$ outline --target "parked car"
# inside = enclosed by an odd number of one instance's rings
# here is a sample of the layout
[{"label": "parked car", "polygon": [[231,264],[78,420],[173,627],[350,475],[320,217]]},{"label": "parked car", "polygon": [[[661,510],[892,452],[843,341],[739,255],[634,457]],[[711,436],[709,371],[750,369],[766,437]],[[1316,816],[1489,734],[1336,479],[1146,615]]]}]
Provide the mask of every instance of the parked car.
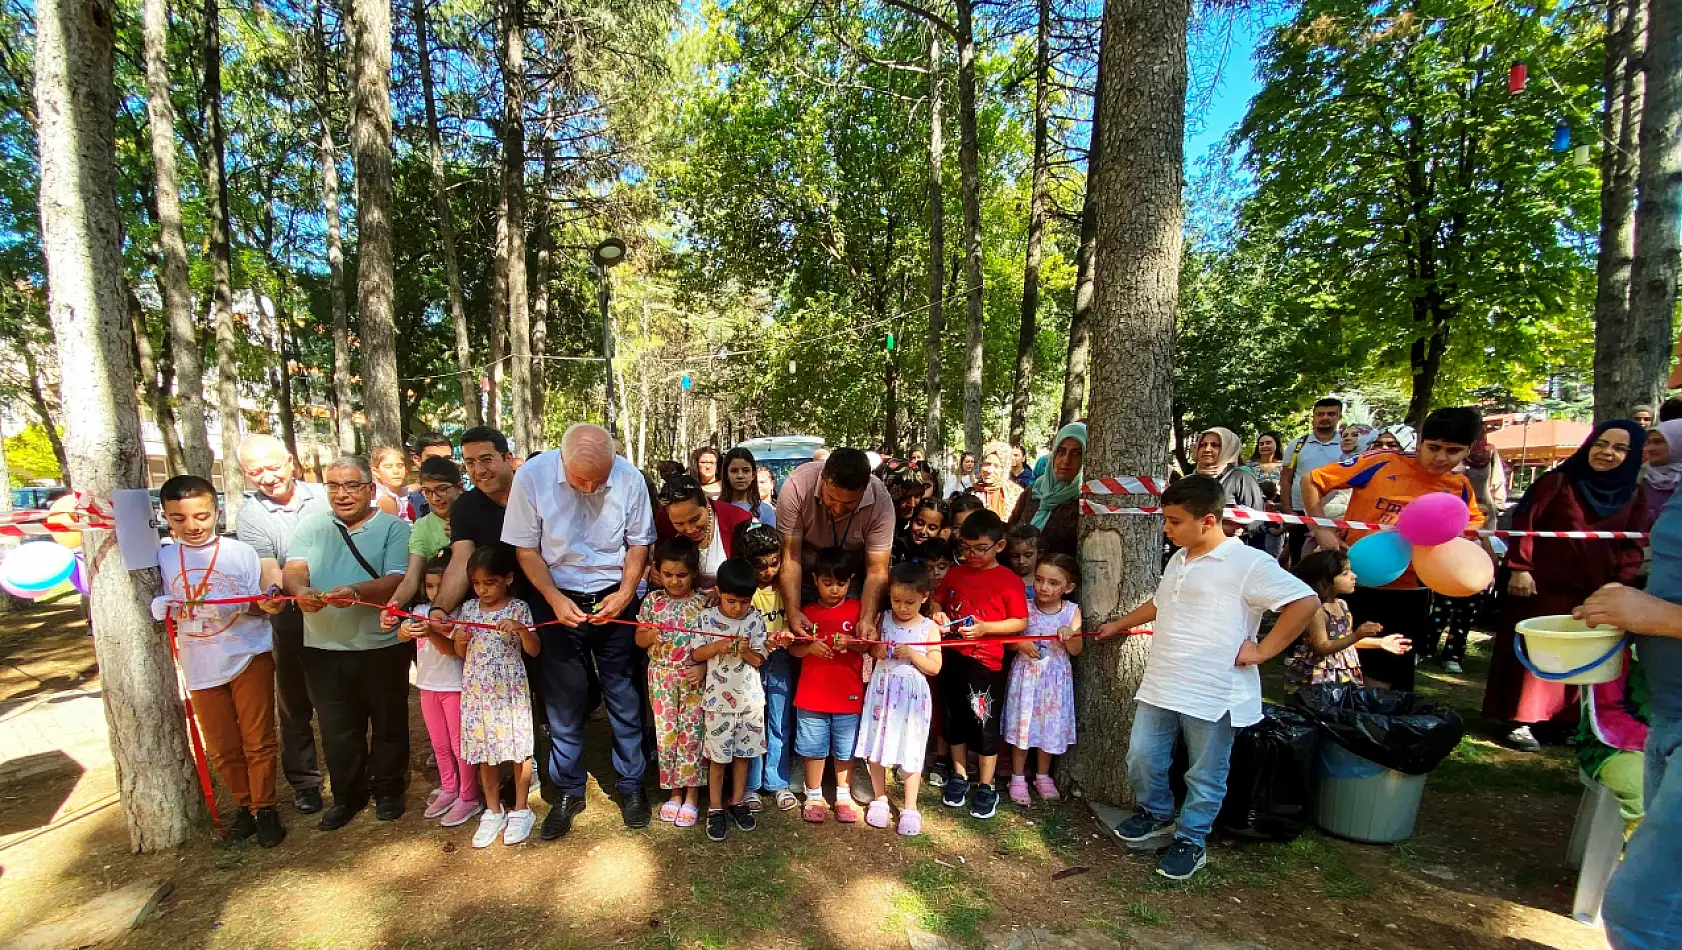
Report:
[{"label": "parked car", "polygon": [[11,504],[14,518],[22,520],[32,520],[45,517],[52,503],[70,491],[67,487],[59,485],[31,486],[11,489]]},{"label": "parked car", "polygon": [[803,435],[754,438],[740,442],[735,446],[751,451],[757,464],[766,466],[772,471],[780,486],[790,471],[802,464],[811,461],[818,449],[823,448],[825,444],[823,438]]}]

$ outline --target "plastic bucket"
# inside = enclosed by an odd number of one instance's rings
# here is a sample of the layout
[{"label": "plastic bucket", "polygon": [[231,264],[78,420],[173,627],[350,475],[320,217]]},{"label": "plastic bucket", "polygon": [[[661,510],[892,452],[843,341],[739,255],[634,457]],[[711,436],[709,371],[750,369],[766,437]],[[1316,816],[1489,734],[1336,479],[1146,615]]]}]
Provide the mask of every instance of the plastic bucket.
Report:
[{"label": "plastic bucket", "polygon": [[1425,775],[1407,775],[1387,768],[1348,751],[1331,740],[1319,744],[1317,759],[1318,787],[1315,806],[1315,820],[1322,830],[1339,837],[1365,843],[1390,843],[1408,838],[1413,833],[1426,780]]},{"label": "plastic bucket", "polygon": [[1625,634],[1621,629],[1605,625],[1591,627],[1568,615],[1552,615],[1527,619],[1516,624],[1515,653],[1523,666],[1539,678],[1553,682],[1582,685],[1612,682],[1623,673]]}]

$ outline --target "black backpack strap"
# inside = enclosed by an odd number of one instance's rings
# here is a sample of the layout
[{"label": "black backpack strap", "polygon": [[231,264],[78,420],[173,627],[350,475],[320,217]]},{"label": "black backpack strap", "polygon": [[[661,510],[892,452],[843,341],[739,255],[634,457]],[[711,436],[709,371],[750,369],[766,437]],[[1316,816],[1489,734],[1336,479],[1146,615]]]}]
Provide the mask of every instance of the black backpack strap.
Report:
[{"label": "black backpack strap", "polygon": [[381,575],[362,554],[352,539],[349,531],[343,523],[335,520],[334,523],[348,548],[358,563],[369,575],[371,579],[379,579]]}]

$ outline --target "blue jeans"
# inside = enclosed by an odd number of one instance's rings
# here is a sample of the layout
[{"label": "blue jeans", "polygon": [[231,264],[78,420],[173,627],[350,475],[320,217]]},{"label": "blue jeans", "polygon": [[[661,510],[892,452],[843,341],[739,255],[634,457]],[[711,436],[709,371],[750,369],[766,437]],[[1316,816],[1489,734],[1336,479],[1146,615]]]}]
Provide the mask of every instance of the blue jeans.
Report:
[{"label": "blue jeans", "polygon": [[[642,697],[637,687],[641,650],[635,643],[633,628],[621,623],[585,624],[579,627],[547,626],[540,628],[541,649],[537,657],[542,677],[541,692],[550,733],[550,749],[544,765],[559,793],[583,796],[587,778],[583,758],[588,689],[587,663],[592,656],[601,682],[602,699],[608,713],[613,739],[612,763],[619,776],[615,789],[622,794],[641,788],[646,767],[643,743]],[[635,603],[626,612],[635,611]]]},{"label": "blue jeans", "polygon": [[1176,739],[1183,735],[1187,746],[1190,765],[1186,776],[1187,796],[1179,816],[1176,836],[1202,847],[1224,800],[1234,732],[1229,713],[1216,723],[1138,702],[1126,761],[1136,800],[1154,819],[1165,820],[1173,819],[1175,802],[1169,779]]},{"label": "blue jeans", "polygon": [[859,713],[826,713],[797,709],[795,720],[795,753],[806,759],[834,758],[838,763],[851,763],[861,718]]},{"label": "blue jeans", "polygon": [[1676,883],[1682,871],[1682,765],[1682,721],[1653,718],[1645,751],[1645,791],[1646,815],[1626,847],[1624,859],[1610,883],[1603,902],[1602,912],[1609,943],[1616,950],[1669,950],[1682,945],[1682,891]]},{"label": "blue jeans", "polygon": [[758,790],[773,793],[789,788],[794,727],[794,713],[792,698],[798,673],[798,660],[785,649],[773,650],[760,668],[766,703],[766,755],[750,760],[746,786],[749,791]]}]

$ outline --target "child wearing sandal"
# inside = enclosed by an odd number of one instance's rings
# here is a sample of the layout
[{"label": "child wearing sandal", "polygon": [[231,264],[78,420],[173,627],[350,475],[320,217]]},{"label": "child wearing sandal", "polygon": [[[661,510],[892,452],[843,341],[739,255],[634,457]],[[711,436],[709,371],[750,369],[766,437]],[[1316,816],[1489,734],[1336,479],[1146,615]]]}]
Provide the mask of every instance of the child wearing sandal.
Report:
[{"label": "child wearing sandal", "polygon": [[704,745],[709,764],[709,808],[706,825],[707,838],[715,843],[725,841],[730,823],[746,833],[756,828],[756,818],[745,800],[749,764],[765,754],[765,694],[758,669],[766,656],[766,632],[763,617],[753,605],[758,575],[751,561],[736,556],[723,561],[716,572],[717,606],[702,611],[694,625],[708,640],[691,654],[695,662],[706,662],[703,705],[705,731]]},{"label": "child wearing sandal", "polygon": [[802,660],[801,673],[795,691],[795,753],[805,759],[806,800],[801,810],[804,821],[823,824],[827,810],[823,796],[823,775],[826,762],[833,762],[836,779],[836,821],[856,824],[860,813],[850,794],[851,764],[863,702],[863,643],[853,638],[860,614],[860,601],[848,596],[854,572],[843,549],[831,546],[817,552],[812,571],[819,600],[803,609],[815,629],[815,638],[793,644],[788,651]]},{"label": "child wearing sandal", "polygon": [[890,572],[889,609],[880,619],[881,642],[872,647],[878,661],[866,696],[854,755],[867,761],[874,795],[865,817],[870,827],[885,828],[891,816],[887,792],[887,768],[898,765],[903,775],[903,803],[897,828],[899,834],[912,837],[921,833],[921,819],[916,804],[933,711],[929,679],[941,670],[942,648],[928,645],[940,641],[939,629],[922,612],[933,586],[928,567],[915,561],[904,561]]},{"label": "child wearing sandal", "polygon": [[694,589],[700,570],[700,551],[695,542],[679,534],[660,543],[654,554],[654,578],[661,587],[651,590],[639,609],[638,622],[682,629],[662,629],[652,626],[637,627],[636,644],[648,651],[647,694],[654,719],[660,787],[669,791],[669,799],[659,810],[659,819],[687,829],[698,821],[699,791],[704,775],[702,696],[700,686],[706,667],[692,656],[707,641],[692,631],[706,601]]},{"label": "child wearing sandal", "polygon": [[1053,639],[1017,643],[1018,655],[1011,664],[1002,728],[1002,741],[1011,746],[1012,776],[1008,792],[1014,804],[1025,807],[1032,803],[1025,774],[1028,750],[1036,750],[1036,775],[1033,786],[1043,800],[1056,801],[1060,796],[1049,773],[1053,756],[1063,754],[1075,742],[1076,729],[1071,657],[1081,653],[1083,642],[1079,635],[1082,623],[1079,607],[1070,600],[1080,575],[1075,559],[1065,554],[1048,554],[1040,559],[1034,574],[1033,600],[1029,610],[1028,635]]}]

